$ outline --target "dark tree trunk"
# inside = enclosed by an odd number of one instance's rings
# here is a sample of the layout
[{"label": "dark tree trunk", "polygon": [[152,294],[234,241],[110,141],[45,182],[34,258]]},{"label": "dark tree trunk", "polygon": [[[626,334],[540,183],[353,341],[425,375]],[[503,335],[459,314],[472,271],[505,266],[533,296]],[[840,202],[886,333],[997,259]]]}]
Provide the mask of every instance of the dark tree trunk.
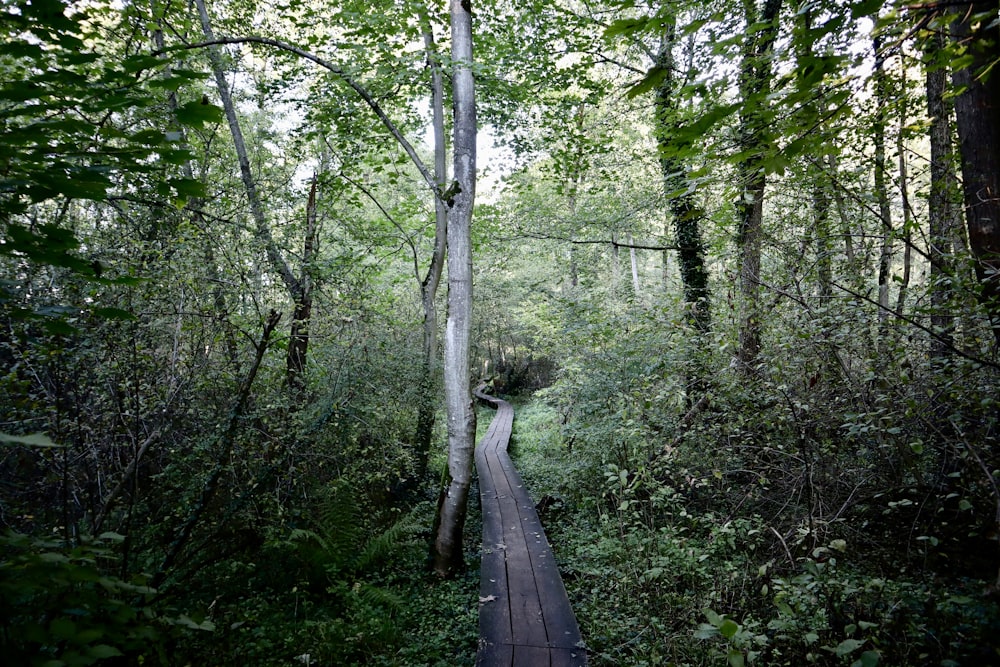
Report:
[{"label": "dark tree trunk", "polygon": [[[429,457],[438,403],[434,390],[439,372],[438,349],[438,317],[436,299],[446,255],[446,239],[448,224],[448,210],[445,200],[435,195],[435,240],[431,261],[426,274],[420,285],[423,314],[423,357],[419,390],[417,424],[415,436],[415,446],[417,457],[414,483],[419,483],[425,474]],[[444,119],[444,84],[431,23],[426,8],[422,8],[422,22],[427,64],[431,74],[432,118],[434,145],[434,179],[442,191],[448,187],[447,154]]]},{"label": "dark tree trunk", "polygon": [[709,330],[711,319],[708,273],[705,266],[705,250],[700,227],[705,214],[697,204],[687,181],[685,164],[677,154],[672,139],[672,130],[677,127],[678,113],[676,67],[673,51],[676,41],[676,16],[671,12],[664,20],[665,33],[662,38],[656,65],[665,75],[656,91],[655,104],[655,125],[665,196],[673,221],[680,271],[689,321],[701,334]]},{"label": "dark tree trunk", "polygon": [[745,0],[747,34],[745,38],[740,74],[742,106],[740,112],[739,143],[742,155],[737,166],[737,170],[743,190],[736,204],[738,220],[737,246],[739,255],[741,303],[737,365],[742,372],[750,372],[756,366],[760,349],[761,328],[759,306],[761,246],[762,238],[763,204],[766,182],[764,166],[767,97],[773,78],[771,54],[778,30],[778,18],[783,0],[766,0],[759,16],[754,0]]},{"label": "dark tree trunk", "polygon": [[891,274],[891,264],[893,233],[891,211],[888,192],[886,158],[886,117],[888,102],[888,86],[885,70],[885,59],[880,36],[875,36],[873,40],[873,48],[875,59],[875,70],[874,74],[877,111],[874,123],[874,183],[875,193],[878,203],[881,238],[878,269],[878,293],[877,302],[879,307],[877,315],[880,324],[877,344],[882,345],[887,334],[889,311],[889,286]]},{"label": "dark tree trunk", "polygon": [[930,280],[931,324],[938,337],[931,341],[931,357],[946,356],[953,342],[954,317],[948,312],[953,292],[951,278],[954,274],[953,261],[954,210],[953,199],[955,179],[950,110],[945,100],[947,88],[947,68],[940,58],[945,46],[945,37],[939,32],[933,32],[926,45],[927,58],[926,87],[928,114],[930,121],[929,135],[930,149],[930,187],[928,200]]},{"label": "dark tree trunk", "polygon": [[298,396],[305,390],[305,371],[309,341],[309,327],[313,300],[311,275],[312,265],[316,251],[318,227],[317,222],[317,177],[313,176],[306,211],[306,225],[301,277],[298,281],[298,291],[292,294],[295,302],[286,357],[286,380],[291,391]]},{"label": "dark tree trunk", "polygon": [[970,248],[974,257],[977,275],[981,285],[981,300],[988,315],[996,341],[1000,344],[1000,75],[994,66],[1000,41],[1000,28],[997,24],[997,2],[981,0],[959,6],[952,28],[952,34],[957,43],[965,48],[972,59],[969,65],[953,72],[953,82],[959,93],[955,100],[956,121],[960,144],[966,219]]}]

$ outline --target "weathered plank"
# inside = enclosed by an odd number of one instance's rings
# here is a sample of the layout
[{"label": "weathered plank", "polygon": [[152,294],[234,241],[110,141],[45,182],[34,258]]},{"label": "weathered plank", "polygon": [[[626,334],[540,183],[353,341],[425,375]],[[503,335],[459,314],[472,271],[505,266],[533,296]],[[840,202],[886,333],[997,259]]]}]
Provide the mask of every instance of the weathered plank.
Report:
[{"label": "weathered plank", "polygon": [[477,391],[477,396],[497,409],[497,413],[475,454],[483,513],[483,554],[480,591],[480,647],[476,663],[482,667],[533,667],[537,666],[584,667],[588,662],[576,621],[556,564],[533,502],[506,451],[512,430],[513,410],[509,404]]},{"label": "weathered plank", "polygon": [[481,638],[476,661],[477,667],[513,667],[513,646],[509,644],[484,644]]}]

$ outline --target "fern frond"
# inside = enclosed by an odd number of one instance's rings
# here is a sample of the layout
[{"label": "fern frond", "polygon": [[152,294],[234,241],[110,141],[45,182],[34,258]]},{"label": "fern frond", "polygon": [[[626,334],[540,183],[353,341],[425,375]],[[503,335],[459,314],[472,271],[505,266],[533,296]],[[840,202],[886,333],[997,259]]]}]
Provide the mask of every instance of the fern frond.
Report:
[{"label": "fern frond", "polygon": [[352,569],[356,572],[363,572],[373,567],[399,549],[404,542],[406,537],[414,531],[415,525],[412,517],[408,516],[401,519],[381,533],[371,537],[358,554],[352,564]]},{"label": "fern frond", "polygon": [[378,607],[393,612],[398,612],[403,608],[404,602],[402,598],[390,590],[364,582],[359,582],[352,587],[352,591],[360,602],[369,607]]},{"label": "fern frond", "polygon": [[329,549],[329,544],[320,534],[315,531],[307,529],[296,528],[292,530],[285,542],[295,545],[301,543],[314,542],[325,551]]},{"label": "fern frond", "polygon": [[342,570],[351,566],[358,550],[363,542],[360,511],[353,488],[347,482],[339,481],[332,484],[318,505],[316,519],[317,532],[324,537],[328,569]]}]

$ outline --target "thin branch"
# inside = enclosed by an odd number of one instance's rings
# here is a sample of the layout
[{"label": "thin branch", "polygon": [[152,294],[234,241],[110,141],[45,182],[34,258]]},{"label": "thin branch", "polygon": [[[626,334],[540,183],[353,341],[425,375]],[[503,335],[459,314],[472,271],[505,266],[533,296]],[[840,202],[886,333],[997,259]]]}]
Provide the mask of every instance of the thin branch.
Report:
[{"label": "thin branch", "polygon": [[841,285],[835,281],[830,284],[838,289],[856,298],[876,306],[900,320],[925,332],[939,342],[947,349],[961,357],[978,364],[1000,370],[1000,363],[985,359],[969,353],[957,347],[943,335],[907,316],[891,308],[883,306],[867,296]]},{"label": "thin branch", "polygon": [[410,247],[413,258],[414,268],[415,274],[418,281],[420,280],[417,248],[411,236],[393,217],[375,196],[362,184],[347,176],[345,173],[341,172],[338,176],[360,190],[380,211],[387,220],[398,230],[405,240],[406,245]]},{"label": "thin branch", "polygon": [[[257,36],[246,36],[242,37],[223,37],[202,42],[174,47],[167,50],[198,49],[219,45],[259,44],[276,48],[288,52],[315,63],[336,75],[356,92],[372,110],[386,128],[404,150],[435,195],[443,200],[443,191],[417,153],[415,149],[370,93],[339,65],[301,48],[279,40]],[[165,51],[153,51],[153,55],[159,55]]]},{"label": "thin branch", "polygon": [[161,435],[161,430],[158,428],[151,433],[140,446],[135,456],[128,466],[121,478],[105,500],[103,505],[99,513],[92,524],[92,531],[95,535],[100,531],[106,518],[108,513],[125,487],[135,473],[138,465],[150,447]]},{"label": "thin branch", "polygon": [[541,240],[551,240],[578,245],[609,245],[614,248],[660,251],[675,250],[681,250],[682,248],[676,245],[650,245],[631,243],[625,243],[611,239],[576,239],[555,235],[545,234],[537,232],[524,232],[518,237],[507,237],[510,238],[529,238]]}]

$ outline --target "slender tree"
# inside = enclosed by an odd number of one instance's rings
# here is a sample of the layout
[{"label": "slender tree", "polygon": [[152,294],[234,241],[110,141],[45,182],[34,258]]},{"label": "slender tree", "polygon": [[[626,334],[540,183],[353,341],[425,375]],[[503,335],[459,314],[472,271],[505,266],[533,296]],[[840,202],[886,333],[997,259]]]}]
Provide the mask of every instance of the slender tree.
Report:
[{"label": "slender tree", "polygon": [[664,5],[663,30],[655,64],[663,77],[655,92],[655,123],[661,172],[663,177],[664,194],[672,218],[685,300],[691,324],[701,333],[708,332],[711,320],[711,309],[707,270],[705,264],[705,250],[701,232],[704,213],[696,203],[694,194],[687,181],[687,168],[673,139],[674,130],[677,126],[679,86],[674,52],[677,40],[676,13],[670,5]]},{"label": "slender tree", "polygon": [[[423,310],[423,363],[417,421],[416,444],[418,457],[417,468],[417,478],[423,477],[429,454],[437,405],[433,394],[434,380],[439,368],[438,353],[438,319],[436,299],[445,261],[449,210],[446,200],[434,195],[435,215],[435,235],[431,261],[424,277],[420,282],[421,301]],[[444,112],[444,82],[432,26],[426,7],[421,6],[420,10],[427,65],[431,76],[431,102],[434,151],[434,179],[440,191],[446,190],[448,178]]]},{"label": "slender tree", "polygon": [[452,79],[454,127],[454,181],[446,200],[451,208],[448,223],[448,314],[445,338],[445,386],[448,426],[448,482],[441,498],[434,552],[434,570],[441,575],[452,573],[462,565],[462,537],[471,479],[475,431],[475,414],[470,387],[470,368],[469,364],[472,300],[471,226],[476,183],[476,144],[477,126],[473,72],[472,13],[470,0],[451,0],[450,8],[453,64]]},{"label": "slender tree", "polygon": [[312,283],[309,273],[316,242],[316,180],[313,181],[307,206],[307,227],[301,276],[296,276],[279,249],[274,239],[255,177],[250,165],[249,155],[236,107],[226,76],[222,57],[218,46],[214,43],[215,37],[205,0],[195,0],[204,36],[209,43],[208,51],[213,73],[231,134],[258,241],[262,243],[271,268],[279,275],[293,302],[294,315],[291,327],[291,339],[286,356],[286,374],[289,387],[294,391],[301,391],[309,338],[309,323],[312,307]]},{"label": "slender tree", "polygon": [[766,149],[767,101],[773,78],[772,51],[778,32],[778,20],[783,0],[765,0],[759,11],[755,0],[744,0],[746,27],[740,71],[740,87],[742,103],[739,112],[739,145],[742,153],[737,165],[742,192],[736,204],[738,220],[737,246],[739,251],[741,304],[737,358],[739,368],[745,372],[751,371],[757,362],[760,349],[761,326],[759,304],[763,206],[766,182],[764,167],[764,153]]},{"label": "slender tree", "polygon": [[878,341],[884,341],[890,311],[889,300],[889,286],[891,274],[893,227],[887,180],[886,153],[886,129],[889,100],[889,88],[885,64],[885,55],[880,34],[873,37],[875,102],[877,106],[873,128],[874,144],[874,187],[878,205],[881,240],[877,276],[878,292],[877,303],[879,308],[877,316],[880,323]]}]

